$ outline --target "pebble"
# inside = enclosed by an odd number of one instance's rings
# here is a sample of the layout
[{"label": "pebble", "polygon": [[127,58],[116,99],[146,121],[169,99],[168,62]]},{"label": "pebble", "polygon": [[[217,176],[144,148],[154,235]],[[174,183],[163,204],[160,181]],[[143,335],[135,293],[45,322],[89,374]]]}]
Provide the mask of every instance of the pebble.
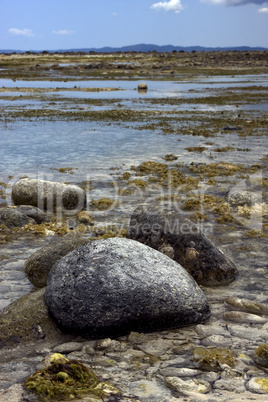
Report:
[{"label": "pebble", "polygon": [[212,335],[207,337],[202,340],[202,345],[207,346],[214,346],[227,347],[232,345],[232,339],[221,335]]},{"label": "pebble", "polygon": [[228,321],[232,321],[240,323],[259,324],[263,324],[267,322],[267,318],[258,316],[259,315],[244,312],[236,311],[225,311],[223,315],[224,319]]},{"label": "pebble", "polygon": [[268,378],[266,377],[254,377],[250,379],[246,385],[248,390],[255,393],[262,394],[268,394]]},{"label": "pebble", "polygon": [[150,355],[158,356],[159,357],[165,354],[168,350],[172,348],[172,341],[167,340],[165,339],[163,340],[159,338],[159,339],[137,345],[138,349],[139,349],[146,353]]},{"label": "pebble", "polygon": [[70,353],[75,351],[79,351],[82,349],[83,345],[81,342],[69,342],[57,346],[53,348],[53,351],[59,353]]},{"label": "pebble", "polygon": [[201,370],[186,368],[176,368],[170,367],[172,368],[167,367],[159,371],[160,374],[166,377],[194,377],[202,374],[203,373]]},{"label": "pebble", "polygon": [[222,389],[227,390],[232,392],[241,393],[245,391],[245,374],[236,370],[228,368],[226,368],[226,369],[222,371],[220,379],[214,382],[213,387],[216,389]]},{"label": "pebble", "polygon": [[193,379],[189,380],[183,380],[177,377],[167,377],[166,376],[165,381],[166,386],[180,393],[181,394],[186,396],[193,392],[203,394],[209,393],[211,389],[211,385],[207,382],[202,380]]},{"label": "pebble", "polygon": [[268,339],[268,333],[265,331],[260,330],[255,328],[242,327],[241,325],[229,325],[228,323],[228,329],[231,335],[239,338],[251,340],[259,343],[263,340],[264,340]]}]

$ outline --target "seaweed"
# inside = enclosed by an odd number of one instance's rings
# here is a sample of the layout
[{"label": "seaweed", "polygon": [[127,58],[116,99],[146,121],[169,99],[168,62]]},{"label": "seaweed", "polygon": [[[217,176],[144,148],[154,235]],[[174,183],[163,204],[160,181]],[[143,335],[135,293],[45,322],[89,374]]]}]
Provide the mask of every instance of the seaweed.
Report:
[{"label": "seaweed", "polygon": [[92,369],[87,367],[77,360],[69,360],[59,354],[54,354],[56,355],[53,359],[53,354],[49,365],[42,370],[38,370],[27,378],[24,383],[25,387],[39,396],[43,401],[58,400],[62,400],[80,398],[86,395],[91,395],[100,398],[113,394],[119,394],[119,390],[107,382],[101,382]]},{"label": "seaweed", "polygon": [[234,368],[235,361],[235,357],[234,352],[227,348],[214,348],[196,347],[193,351],[193,356],[194,360],[200,368],[210,371],[210,370],[214,371],[218,371],[223,369],[224,365],[227,365]]}]

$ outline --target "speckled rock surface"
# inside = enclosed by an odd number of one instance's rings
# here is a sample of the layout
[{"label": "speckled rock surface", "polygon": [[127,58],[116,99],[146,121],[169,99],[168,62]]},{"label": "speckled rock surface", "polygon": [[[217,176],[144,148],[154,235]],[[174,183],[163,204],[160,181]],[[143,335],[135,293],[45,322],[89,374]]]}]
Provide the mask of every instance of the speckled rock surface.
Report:
[{"label": "speckled rock surface", "polygon": [[191,274],[198,284],[206,286],[214,286],[227,284],[233,281],[237,274],[237,268],[200,230],[198,226],[174,209],[166,208],[153,205],[151,206],[138,206],[131,217],[127,237],[138,241],[158,250],[165,244],[171,246],[174,251],[174,260],[180,264]]},{"label": "speckled rock surface", "polygon": [[50,312],[60,327],[69,332],[85,335],[91,337],[99,337],[124,334],[133,331],[149,331],[180,327],[205,320],[211,313],[206,299],[200,288],[187,272],[179,264],[155,250],[138,242],[122,238],[113,238],[93,242],[75,249],[56,264],[49,273],[45,297]]}]

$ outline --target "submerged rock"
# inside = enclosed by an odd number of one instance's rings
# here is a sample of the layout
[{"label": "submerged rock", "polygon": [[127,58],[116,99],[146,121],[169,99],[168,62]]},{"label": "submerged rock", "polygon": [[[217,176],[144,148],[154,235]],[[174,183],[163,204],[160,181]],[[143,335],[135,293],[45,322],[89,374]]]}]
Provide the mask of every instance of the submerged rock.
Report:
[{"label": "submerged rock", "polygon": [[180,265],[166,256],[151,248],[129,239],[121,238],[111,238],[93,242],[77,248],[61,259],[51,270],[48,278],[45,298],[50,312],[60,327],[66,331],[81,335],[85,335],[91,338],[125,334],[131,331],[152,331],[179,327],[200,322],[206,319],[210,314],[208,303],[203,293],[196,283]]},{"label": "submerged rock", "polygon": [[63,183],[39,180],[37,179],[30,179],[26,178],[24,179],[20,179],[12,188],[12,198],[15,204],[21,204],[37,206],[42,209],[52,210],[58,207],[69,210],[74,210],[78,211],[83,209],[86,203],[86,195],[84,190],[75,185],[68,185]]},{"label": "submerged rock", "polygon": [[22,227],[28,224],[38,224],[46,222],[49,222],[49,219],[43,211],[38,208],[33,206],[28,206],[22,205],[17,207],[5,207],[0,209],[0,224],[2,224],[9,228],[16,227]]},{"label": "submerged rock", "polygon": [[74,233],[70,233],[65,236],[61,238],[57,237],[53,238],[48,244],[37,251],[30,256],[26,261],[24,265],[24,269],[26,276],[32,284],[36,287],[40,288],[46,286],[47,279],[51,268],[58,260],[77,247],[86,243],[88,241],[78,235]]},{"label": "submerged rock", "polygon": [[44,298],[44,288],[37,291],[26,295],[13,302],[2,311],[0,315],[0,348],[7,346],[12,346],[23,343],[29,343],[51,338],[56,338],[60,339],[60,333],[53,320],[49,316],[47,307]]},{"label": "submerged rock", "polygon": [[159,251],[164,244],[173,248],[174,252],[174,260],[183,266],[199,284],[206,286],[214,286],[227,284],[234,280],[237,274],[237,268],[200,230],[198,226],[174,209],[163,208],[156,206],[139,206],[132,214],[127,234],[127,237],[136,240],[149,246]]}]

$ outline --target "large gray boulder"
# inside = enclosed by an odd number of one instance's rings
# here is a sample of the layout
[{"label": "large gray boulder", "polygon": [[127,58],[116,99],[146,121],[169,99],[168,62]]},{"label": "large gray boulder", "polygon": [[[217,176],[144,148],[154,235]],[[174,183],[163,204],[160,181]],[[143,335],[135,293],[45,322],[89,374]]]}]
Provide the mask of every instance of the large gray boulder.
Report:
[{"label": "large gray boulder", "polygon": [[49,219],[45,213],[37,207],[21,205],[17,207],[5,207],[0,209],[0,224],[2,224],[9,228],[18,227],[22,227],[28,224],[40,224],[45,222],[49,222]]},{"label": "large gray boulder", "polygon": [[77,248],[61,259],[51,270],[48,279],[45,297],[50,313],[60,328],[68,332],[93,338],[120,335],[133,331],[153,331],[179,327],[200,322],[207,318],[210,314],[208,303],[202,291],[185,269],[165,255],[153,249],[138,242],[123,238],[111,238],[92,242],[88,244]]},{"label": "large gray boulder", "polygon": [[42,209],[52,210],[58,207],[68,210],[74,210],[79,211],[83,209],[86,204],[86,194],[84,190],[75,185],[68,185],[63,183],[33,179],[24,178],[15,183],[12,188],[12,198],[14,203],[18,205],[24,204],[25,205],[31,205],[36,206]]},{"label": "large gray boulder", "polygon": [[26,261],[24,265],[24,269],[26,276],[32,284],[36,287],[40,288],[46,286],[48,275],[52,266],[61,258],[74,249],[79,246],[87,243],[89,241],[75,233],[70,233],[61,238],[57,237],[53,238],[49,243],[31,255]]},{"label": "large gray boulder", "polygon": [[197,282],[199,284],[206,286],[210,286],[225,285],[234,280],[237,274],[237,268],[200,230],[198,226],[174,209],[152,205],[150,206],[140,206],[136,208],[131,217],[127,235],[127,237],[138,241],[158,250],[164,247],[168,247],[173,249],[173,258],[186,269]]}]

